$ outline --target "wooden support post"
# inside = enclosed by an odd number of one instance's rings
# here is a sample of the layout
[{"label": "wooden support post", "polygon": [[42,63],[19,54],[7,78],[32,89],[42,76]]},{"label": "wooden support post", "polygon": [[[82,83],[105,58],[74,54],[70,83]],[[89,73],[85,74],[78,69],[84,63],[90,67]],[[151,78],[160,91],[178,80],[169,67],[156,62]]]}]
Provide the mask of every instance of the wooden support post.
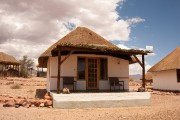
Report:
[{"label": "wooden support post", "polygon": [[142,85],[145,89],[145,61],[144,54],[142,54],[142,83],[143,83]]},{"label": "wooden support post", "polygon": [[18,77],[20,77],[20,71],[19,67],[21,66],[17,65],[18,69],[18,75],[19,73]]},{"label": "wooden support post", "polygon": [[58,51],[58,73],[57,86],[57,94],[60,94],[60,77],[61,67],[60,62],[61,64],[61,52],[59,48]]}]

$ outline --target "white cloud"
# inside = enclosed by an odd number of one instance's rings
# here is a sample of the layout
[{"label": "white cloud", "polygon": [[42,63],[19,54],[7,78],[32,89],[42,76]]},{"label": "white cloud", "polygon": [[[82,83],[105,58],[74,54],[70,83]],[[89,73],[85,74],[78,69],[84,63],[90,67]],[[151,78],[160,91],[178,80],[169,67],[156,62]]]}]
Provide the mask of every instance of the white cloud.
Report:
[{"label": "white cloud", "polygon": [[131,49],[123,44],[118,44],[117,46],[122,49]]},{"label": "white cloud", "polygon": [[155,56],[156,55],[153,51],[154,47],[152,46],[147,45],[146,48],[146,50],[148,50],[152,52],[153,53],[148,53],[147,57],[148,56]]},{"label": "white cloud", "polygon": [[153,51],[153,46],[148,46],[147,44],[146,49],[146,50]]},{"label": "white cloud", "polygon": [[[130,74],[129,72],[130,75],[137,74],[142,74],[142,67],[138,64],[140,63],[134,63],[136,64],[131,64],[129,67],[129,68]],[[145,72],[147,72],[152,66],[147,64],[146,62],[145,68]]]},{"label": "white cloud", "polygon": [[40,0],[33,0],[29,1],[21,0],[16,0],[16,3],[12,0],[4,0],[0,2],[0,50],[8,53],[13,55],[17,57],[27,54],[31,57],[36,57],[40,55],[46,49],[52,44],[71,31],[64,25],[70,23],[77,26],[85,26],[93,30],[105,38],[109,40],[120,40],[125,41],[129,40],[132,25],[141,22],[146,21],[139,17],[126,20],[122,19],[118,20],[120,17],[116,10],[117,7],[123,4],[124,0],[113,0],[109,1],[99,0],[93,0],[89,1],[81,0],[48,0],[44,1]]},{"label": "white cloud", "polygon": [[135,18],[127,19],[126,21],[130,24],[139,23],[140,22],[144,22],[146,20],[139,17],[137,17]]}]

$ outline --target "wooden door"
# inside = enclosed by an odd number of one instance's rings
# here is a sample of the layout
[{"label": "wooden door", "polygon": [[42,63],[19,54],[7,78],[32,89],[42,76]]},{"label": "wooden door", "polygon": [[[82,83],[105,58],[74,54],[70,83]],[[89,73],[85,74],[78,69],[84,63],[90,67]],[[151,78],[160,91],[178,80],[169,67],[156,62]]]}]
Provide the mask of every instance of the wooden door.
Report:
[{"label": "wooden door", "polygon": [[98,89],[98,60],[95,58],[88,58],[87,63],[87,89]]}]

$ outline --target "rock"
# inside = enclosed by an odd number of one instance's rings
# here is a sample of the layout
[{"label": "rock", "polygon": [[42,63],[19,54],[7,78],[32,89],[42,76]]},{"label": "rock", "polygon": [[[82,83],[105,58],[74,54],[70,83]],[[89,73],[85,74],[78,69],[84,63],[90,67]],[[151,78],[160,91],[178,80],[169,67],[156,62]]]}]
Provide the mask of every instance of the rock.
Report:
[{"label": "rock", "polygon": [[141,87],[138,88],[138,92],[145,92],[145,88],[141,86]]},{"label": "rock", "polygon": [[151,89],[147,89],[147,92],[153,92],[153,90]]},{"label": "rock", "polygon": [[30,104],[35,104],[36,100],[32,99],[28,99],[28,102],[32,103]]},{"label": "rock", "polygon": [[9,98],[14,98],[11,96],[9,96]]},{"label": "rock", "polygon": [[28,101],[24,100],[23,101],[22,106],[25,107],[28,103]]},{"label": "rock", "polygon": [[48,108],[52,108],[52,106],[48,106]]},{"label": "rock", "polygon": [[37,107],[33,104],[31,104],[31,107]]},{"label": "rock", "polygon": [[15,104],[21,106],[23,106],[23,103],[27,101],[23,99],[16,99],[16,100]]},{"label": "rock", "polygon": [[39,101],[35,101],[34,104],[36,107],[39,107],[41,103]]},{"label": "rock", "polygon": [[45,95],[44,98],[46,100],[51,100],[51,96]]},{"label": "rock", "polygon": [[40,107],[44,107],[45,106],[43,102],[42,104],[41,102]]},{"label": "rock", "polygon": [[45,107],[52,106],[52,101],[48,100],[44,103],[44,105]]},{"label": "rock", "polygon": [[19,99],[21,99],[21,96],[16,97]]},{"label": "rock", "polygon": [[15,108],[19,108],[20,106],[16,104],[15,107]]},{"label": "rock", "polygon": [[13,100],[9,100],[3,104],[3,107],[14,107],[15,106],[15,102]]},{"label": "rock", "polygon": [[28,102],[24,107],[28,108],[31,107],[31,103]]},{"label": "rock", "polygon": [[63,94],[70,94],[70,92],[68,88],[63,88]]},{"label": "rock", "polygon": [[22,105],[22,106],[27,108],[31,107],[31,103],[25,100]]}]

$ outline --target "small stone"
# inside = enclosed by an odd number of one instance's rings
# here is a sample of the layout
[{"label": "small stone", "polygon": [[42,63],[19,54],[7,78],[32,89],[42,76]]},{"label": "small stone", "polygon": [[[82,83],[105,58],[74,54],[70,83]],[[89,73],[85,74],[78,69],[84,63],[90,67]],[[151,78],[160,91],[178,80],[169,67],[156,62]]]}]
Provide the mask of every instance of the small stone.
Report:
[{"label": "small stone", "polygon": [[26,100],[25,99],[22,105],[22,106],[27,108],[31,107],[31,103]]},{"label": "small stone", "polygon": [[52,101],[49,100],[44,103],[45,107],[52,106]]},{"label": "small stone", "polygon": [[26,100],[20,99],[16,99],[16,100],[15,104],[21,106],[23,106],[23,103],[27,101]]},{"label": "small stone", "polygon": [[49,100],[51,100],[51,97],[47,95],[46,96],[45,94],[44,99]]},{"label": "small stone", "polygon": [[21,96],[16,97],[19,99],[21,99]]},{"label": "small stone", "polygon": [[19,108],[20,106],[16,104],[15,107],[15,108]]},{"label": "small stone", "polygon": [[44,107],[45,106],[43,102],[42,104],[41,102],[40,107]]},{"label": "small stone", "polygon": [[141,86],[141,87],[138,88],[138,92],[145,92],[145,88]]},{"label": "small stone", "polygon": [[52,106],[48,106],[48,108],[52,108]]},{"label": "small stone", "polygon": [[35,101],[34,104],[36,107],[39,107],[41,103],[39,101]]}]

